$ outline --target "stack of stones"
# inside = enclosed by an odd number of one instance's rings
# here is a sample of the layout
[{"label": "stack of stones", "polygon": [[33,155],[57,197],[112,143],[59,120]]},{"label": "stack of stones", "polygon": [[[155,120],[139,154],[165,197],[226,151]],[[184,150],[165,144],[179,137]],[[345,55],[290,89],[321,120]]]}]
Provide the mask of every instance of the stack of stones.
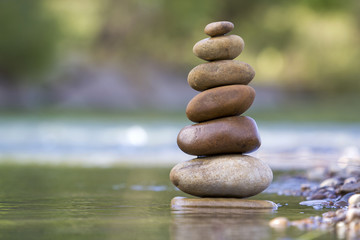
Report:
[{"label": "stack of stones", "polygon": [[241,116],[253,103],[255,96],[255,90],[247,84],[253,79],[255,72],[251,66],[246,63],[233,59],[240,55],[244,47],[244,42],[242,38],[236,35],[227,35],[235,27],[231,22],[223,21],[208,24],[203,31],[211,37],[198,42],[193,46],[193,51],[196,56],[208,62],[199,65],[192,69],[188,76],[188,82],[191,87],[200,92],[188,104],[186,111],[187,119],[197,123],[183,128],[178,135],[177,142],[180,149],[188,154],[198,156],[197,158],[177,164],[170,172],[170,178],[174,185],[184,192],[198,197],[219,198],[243,198],[255,195],[266,189],[271,182],[273,177],[270,167],[259,159],[243,154],[255,151],[261,145],[256,123],[251,117]]}]

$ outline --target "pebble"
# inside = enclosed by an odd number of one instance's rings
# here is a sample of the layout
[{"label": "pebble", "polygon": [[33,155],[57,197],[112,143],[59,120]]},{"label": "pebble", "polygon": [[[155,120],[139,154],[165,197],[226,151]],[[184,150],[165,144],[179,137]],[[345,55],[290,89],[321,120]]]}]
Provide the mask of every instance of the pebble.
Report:
[{"label": "pebble", "polygon": [[336,226],[336,233],[338,238],[340,239],[344,239],[346,238],[347,228],[346,224],[343,222],[341,221],[337,223]]},{"label": "pebble", "polygon": [[171,209],[196,208],[230,208],[253,209],[269,209],[276,210],[277,206],[274,202],[266,200],[251,200],[247,199],[225,198],[196,198],[178,197],[174,197],[171,201]]},{"label": "pebble", "polygon": [[245,112],[252,104],[254,100],[255,96],[255,91],[252,87],[244,85],[228,85],[230,86],[225,86],[213,88],[200,93],[193,98],[188,104],[186,110],[186,114],[189,120],[196,122],[201,122],[223,117],[232,116],[236,116],[241,114]]},{"label": "pebble", "polygon": [[290,221],[285,217],[277,217],[273,219],[269,222],[270,227],[277,229],[281,229],[280,230],[287,228],[290,224]]},{"label": "pebble", "polygon": [[198,91],[203,91],[207,89],[220,86],[237,84],[246,85],[254,78],[255,72],[253,68],[248,64],[241,61],[235,60],[221,60],[219,61],[209,62],[198,65],[189,72],[187,80],[189,85],[194,89]]},{"label": "pebble", "polygon": [[232,117],[226,117],[208,121],[184,127],[179,133],[177,139],[177,143],[180,149],[184,152],[191,155],[203,156],[219,154],[242,153],[248,153],[254,151],[260,147],[260,138],[258,132],[256,123],[252,118],[245,116],[234,116]]},{"label": "pebble", "polygon": [[335,187],[342,184],[344,182],[342,181],[337,178],[329,178],[325,180],[320,184],[319,188],[320,186],[320,188],[325,187]]},{"label": "pebble", "polygon": [[[305,196],[309,199],[312,199],[325,196],[327,199],[306,201],[300,202],[300,205],[305,205],[315,207],[322,207],[335,209],[339,207],[339,210],[327,212],[322,214],[322,217],[317,216],[291,222],[290,225],[297,227],[303,230],[323,230],[336,231],[337,237],[343,239],[360,239],[360,195],[358,192],[360,189],[359,185],[360,177],[357,172],[349,175],[348,169],[343,169],[338,172],[332,172],[325,170],[322,178],[332,176],[331,178],[324,180],[318,187],[301,186],[300,196]],[[293,195],[299,196],[299,192],[293,192]]]},{"label": "pebble", "polygon": [[340,191],[342,193],[346,193],[358,191],[360,190],[360,182],[355,182],[357,183],[348,183],[341,186]]},{"label": "pebble", "polygon": [[206,34],[212,37],[226,34],[234,29],[234,24],[228,21],[221,21],[217,22],[208,23],[204,29],[205,34]]},{"label": "pebble", "polygon": [[355,194],[351,196],[348,200],[349,206],[353,205],[357,205],[360,201],[360,194]]},{"label": "pebble", "polygon": [[346,221],[349,222],[353,221],[355,219],[359,219],[360,217],[360,209],[358,208],[352,208],[348,210],[346,214]]},{"label": "pebble", "polygon": [[201,40],[194,45],[193,49],[193,53],[198,57],[204,60],[210,61],[219,60],[231,60],[239,56],[242,51],[244,47],[244,43],[243,39],[239,36],[235,35],[227,35],[225,36],[221,36],[208,38]]},{"label": "pebble", "polygon": [[254,157],[245,155],[235,154],[228,155],[222,155],[210,157],[197,158],[177,164],[170,172],[170,179],[174,185],[184,192],[199,197],[222,197],[243,198],[252,196],[261,192],[269,186],[272,180],[273,176],[271,169],[266,163]]},{"label": "pebble", "polygon": [[352,184],[357,182],[357,179],[354,177],[350,177],[344,180],[344,184]]}]

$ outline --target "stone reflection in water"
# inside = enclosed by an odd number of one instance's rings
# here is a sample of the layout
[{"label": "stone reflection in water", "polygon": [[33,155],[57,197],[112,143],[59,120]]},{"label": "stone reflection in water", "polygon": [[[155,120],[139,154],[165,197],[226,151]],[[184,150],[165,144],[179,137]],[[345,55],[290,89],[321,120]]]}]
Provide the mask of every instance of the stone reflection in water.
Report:
[{"label": "stone reflection in water", "polygon": [[252,209],[222,208],[189,208],[185,209],[172,211],[172,223],[170,231],[171,237],[172,240],[184,240],[223,239],[267,239],[271,232],[268,226],[268,218],[271,216],[265,216],[272,213],[273,209],[260,209],[256,210]]}]

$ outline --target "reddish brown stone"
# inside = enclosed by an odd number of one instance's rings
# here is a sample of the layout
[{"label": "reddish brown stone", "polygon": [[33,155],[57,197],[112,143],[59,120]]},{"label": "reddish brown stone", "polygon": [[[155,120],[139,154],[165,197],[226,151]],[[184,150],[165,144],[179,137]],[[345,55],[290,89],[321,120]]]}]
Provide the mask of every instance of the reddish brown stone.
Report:
[{"label": "reddish brown stone", "polygon": [[260,137],[259,137],[256,123],[252,118],[244,116],[235,116],[231,117],[226,117],[208,121],[184,127],[179,133],[177,139],[177,143],[180,149],[186,153],[199,156],[220,154],[233,153],[249,153],[259,148],[260,144]]},{"label": "reddish brown stone", "polygon": [[202,91],[210,88],[227,85],[232,85],[237,84],[246,85],[255,77],[255,72],[253,68],[248,64],[240,61],[234,60],[223,60],[221,61],[217,61],[205,63],[197,66],[191,70],[188,76],[188,84],[194,89],[198,91]]},{"label": "reddish brown stone", "polygon": [[221,21],[217,22],[214,22],[207,24],[204,30],[205,34],[206,34],[212,37],[226,34],[234,29],[234,24],[228,21]]},{"label": "reddish brown stone", "polygon": [[243,113],[250,107],[254,100],[255,96],[255,91],[252,87],[245,85],[228,85],[230,86],[225,86],[213,88],[200,93],[191,100],[187,106],[186,111],[187,116],[191,121],[196,122],[201,122],[206,121],[217,118],[229,116],[235,116],[239,115]]},{"label": "reddish brown stone", "polygon": [[235,58],[240,55],[244,47],[244,43],[243,39],[239,36],[235,35],[225,35],[221,36],[213,37],[201,40],[194,45],[193,49],[193,53],[198,57],[204,60],[210,61],[217,60],[230,60]]}]

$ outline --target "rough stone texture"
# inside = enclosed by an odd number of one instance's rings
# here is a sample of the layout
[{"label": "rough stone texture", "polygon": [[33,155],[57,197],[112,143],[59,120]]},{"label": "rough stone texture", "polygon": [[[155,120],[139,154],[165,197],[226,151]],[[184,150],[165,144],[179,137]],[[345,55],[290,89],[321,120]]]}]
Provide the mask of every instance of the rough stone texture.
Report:
[{"label": "rough stone texture", "polygon": [[219,86],[238,84],[246,85],[253,79],[255,75],[255,70],[248,64],[240,61],[234,60],[220,60],[222,61],[217,61],[201,64],[197,66],[191,70],[188,76],[188,84],[194,89],[198,91],[202,91],[211,88]]},{"label": "rough stone texture", "polygon": [[201,40],[194,45],[193,49],[193,53],[198,57],[204,60],[210,61],[217,60],[230,60],[235,58],[240,55],[244,47],[244,43],[243,39],[239,36],[235,35],[227,35],[225,36],[220,36],[208,38]]},{"label": "rough stone texture", "polygon": [[228,21],[221,21],[217,22],[209,23],[208,26],[207,24],[204,30],[205,34],[206,34],[212,37],[226,34],[234,29],[234,24]]},{"label": "rough stone texture", "polygon": [[213,88],[200,93],[193,98],[188,104],[186,110],[186,114],[189,119],[194,122],[201,122],[210,120],[222,117],[232,116],[236,116],[241,114],[245,112],[252,104],[254,100],[255,96],[255,91],[252,87],[244,85],[228,85],[230,86],[225,86]]},{"label": "rough stone texture", "polygon": [[179,133],[177,139],[177,143],[180,149],[186,153],[199,156],[234,153],[249,153],[259,148],[260,144],[260,137],[259,137],[256,123],[252,118],[244,116],[234,116],[232,117],[226,117],[208,121],[184,127]]},{"label": "rough stone texture", "polygon": [[271,169],[266,163],[256,158],[246,155],[234,154],[232,155],[223,155],[210,157],[198,158],[177,164],[170,172],[170,179],[174,185],[184,192],[195,196],[204,197],[226,197],[243,198],[255,195],[266,189],[271,183],[273,176]]},{"label": "rough stone texture", "polygon": [[171,201],[171,209],[196,208],[232,208],[255,209],[271,209],[276,210],[277,206],[274,202],[265,200],[250,200],[246,199],[226,198],[194,198],[178,197],[174,197]]}]

